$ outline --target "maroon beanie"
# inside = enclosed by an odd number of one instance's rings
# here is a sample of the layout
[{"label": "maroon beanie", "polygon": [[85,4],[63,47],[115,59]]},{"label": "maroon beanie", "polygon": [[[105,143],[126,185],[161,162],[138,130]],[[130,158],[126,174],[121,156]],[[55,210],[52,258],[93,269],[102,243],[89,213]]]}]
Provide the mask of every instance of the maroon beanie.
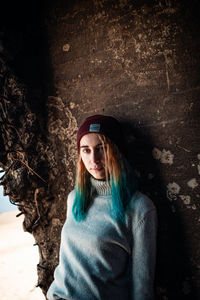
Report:
[{"label": "maroon beanie", "polygon": [[95,133],[102,134],[109,138],[113,143],[117,145],[119,149],[123,149],[123,136],[121,126],[120,124],[114,117],[101,115],[94,115],[85,119],[85,120],[78,130],[77,135],[77,147],[79,152],[80,145],[80,141],[83,136],[89,133]]}]

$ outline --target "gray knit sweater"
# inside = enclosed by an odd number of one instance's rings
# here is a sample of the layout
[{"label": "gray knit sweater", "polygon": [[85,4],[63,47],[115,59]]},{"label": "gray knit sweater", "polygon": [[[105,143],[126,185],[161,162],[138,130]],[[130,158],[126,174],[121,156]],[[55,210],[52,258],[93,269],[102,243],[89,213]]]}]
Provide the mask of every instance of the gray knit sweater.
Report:
[{"label": "gray knit sweater", "polygon": [[59,265],[55,268],[54,279],[48,291],[47,296],[48,300],[62,299],[79,300],[149,300],[154,298],[153,288],[156,250],[156,236],[157,220],[155,207],[150,199],[146,196],[138,192],[132,198],[129,209],[126,214],[126,220],[125,224],[116,221],[110,216],[108,202],[111,201],[111,194],[110,189],[106,182],[92,179],[92,186],[96,193],[90,206],[85,220],[81,222],[76,222],[72,214],[72,207],[75,195],[74,189],[68,196],[68,202],[67,219],[62,229]]}]

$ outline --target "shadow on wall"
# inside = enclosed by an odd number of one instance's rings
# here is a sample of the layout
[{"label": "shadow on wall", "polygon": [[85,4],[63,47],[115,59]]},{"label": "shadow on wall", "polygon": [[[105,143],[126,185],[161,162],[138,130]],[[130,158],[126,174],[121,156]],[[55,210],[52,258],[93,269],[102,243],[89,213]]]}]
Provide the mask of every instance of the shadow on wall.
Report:
[{"label": "shadow on wall", "polygon": [[[182,219],[178,208],[176,209],[176,213],[173,212],[171,204],[166,195],[166,185],[160,168],[153,157],[152,152],[154,147],[150,132],[145,127],[145,132],[133,125],[127,123],[123,123],[124,130],[126,138],[126,150],[127,157],[132,166],[135,168],[139,183],[139,189],[150,197],[156,206],[158,215],[158,237],[157,260],[155,284],[156,295],[156,299],[198,299],[192,279],[190,260]],[[189,291],[187,291],[187,287],[184,288],[183,283],[186,277],[190,286]]]},{"label": "shadow on wall", "polygon": [[[0,58],[13,73],[26,87],[26,100],[30,107],[31,111],[40,116],[39,121],[44,131],[46,130],[47,118],[45,114],[47,96],[52,93],[53,86],[52,77],[52,69],[49,54],[49,47],[47,34],[44,22],[44,2],[43,0],[37,3],[33,1],[24,1],[16,2],[7,1],[0,11]],[[6,86],[7,82],[5,80],[4,85]]]}]

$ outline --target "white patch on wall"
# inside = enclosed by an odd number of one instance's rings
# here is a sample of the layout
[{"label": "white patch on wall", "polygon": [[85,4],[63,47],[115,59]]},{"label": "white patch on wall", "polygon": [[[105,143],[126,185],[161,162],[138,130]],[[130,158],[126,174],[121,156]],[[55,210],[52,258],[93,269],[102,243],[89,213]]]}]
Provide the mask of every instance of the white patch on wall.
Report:
[{"label": "white patch on wall", "polygon": [[152,173],[149,173],[148,176],[149,181],[150,180],[154,178],[156,176]]},{"label": "white patch on wall", "polygon": [[[197,166],[198,173],[200,176],[200,161]],[[200,154],[197,154],[197,157],[199,161],[200,159]]]},{"label": "white patch on wall", "polygon": [[194,204],[190,207],[194,210],[198,209],[197,208],[195,204]]},{"label": "white patch on wall", "polygon": [[177,212],[176,211],[176,209],[174,205],[172,205],[171,208],[173,213]]},{"label": "white patch on wall", "polygon": [[197,209],[196,205],[194,204],[191,205],[191,197],[188,195],[181,195],[179,196],[180,198],[187,207],[187,208],[195,210]]},{"label": "white patch on wall", "polygon": [[200,176],[200,162],[197,166],[198,173]]},{"label": "white patch on wall", "polygon": [[183,200],[184,204],[189,205],[191,201],[191,197],[188,195],[180,195],[181,200]]},{"label": "white patch on wall", "polygon": [[70,108],[70,109],[74,109],[75,107],[75,103],[74,102],[70,102],[70,106],[69,104]]},{"label": "white patch on wall", "polygon": [[169,183],[167,186],[168,190],[172,193],[174,194],[178,194],[180,191],[180,187],[177,183],[173,182],[174,183]]},{"label": "white patch on wall", "polygon": [[181,187],[175,182],[171,182],[173,183],[169,183],[167,186],[167,197],[170,201],[177,200],[177,195],[179,194]]},{"label": "white patch on wall", "polygon": [[193,189],[197,187],[198,186],[198,182],[197,182],[196,178],[193,178],[187,182],[187,185],[191,188]]},{"label": "white patch on wall", "polygon": [[64,46],[63,44],[63,50],[64,52],[68,52],[70,48],[70,45],[69,44],[65,44]]},{"label": "white patch on wall", "polygon": [[56,218],[52,218],[52,224],[55,226],[62,226],[62,224],[60,220],[61,219]]},{"label": "white patch on wall", "polygon": [[161,162],[161,163],[166,164],[172,165],[173,163],[174,155],[168,150],[163,149],[162,151],[157,148],[154,148],[152,152],[153,157]]},{"label": "white patch on wall", "polygon": [[161,153],[162,153],[158,148],[154,148],[152,152],[153,157],[158,160],[162,159],[161,158]]},{"label": "white patch on wall", "polygon": [[198,173],[200,176],[200,162],[197,166]]},{"label": "white patch on wall", "polygon": [[97,58],[93,59],[95,60],[91,60],[91,63],[98,65],[102,63],[102,60],[101,60]]}]

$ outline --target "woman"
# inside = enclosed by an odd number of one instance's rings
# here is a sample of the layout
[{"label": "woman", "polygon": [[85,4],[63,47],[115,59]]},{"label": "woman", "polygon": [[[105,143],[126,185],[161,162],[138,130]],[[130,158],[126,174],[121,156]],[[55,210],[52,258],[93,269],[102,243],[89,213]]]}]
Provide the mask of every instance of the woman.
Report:
[{"label": "woman", "polygon": [[109,116],[95,115],[86,119],[79,129],[77,135],[77,145],[79,156],[77,170],[76,187],[68,196],[67,219],[62,229],[59,266],[55,269],[54,280],[49,289],[47,295],[48,300],[62,299],[75,300],[145,300],[154,298],[153,286],[154,278],[156,247],[156,233],[157,221],[155,207],[149,198],[137,191],[134,177],[131,169],[123,155],[124,144],[120,124],[115,118]]}]

